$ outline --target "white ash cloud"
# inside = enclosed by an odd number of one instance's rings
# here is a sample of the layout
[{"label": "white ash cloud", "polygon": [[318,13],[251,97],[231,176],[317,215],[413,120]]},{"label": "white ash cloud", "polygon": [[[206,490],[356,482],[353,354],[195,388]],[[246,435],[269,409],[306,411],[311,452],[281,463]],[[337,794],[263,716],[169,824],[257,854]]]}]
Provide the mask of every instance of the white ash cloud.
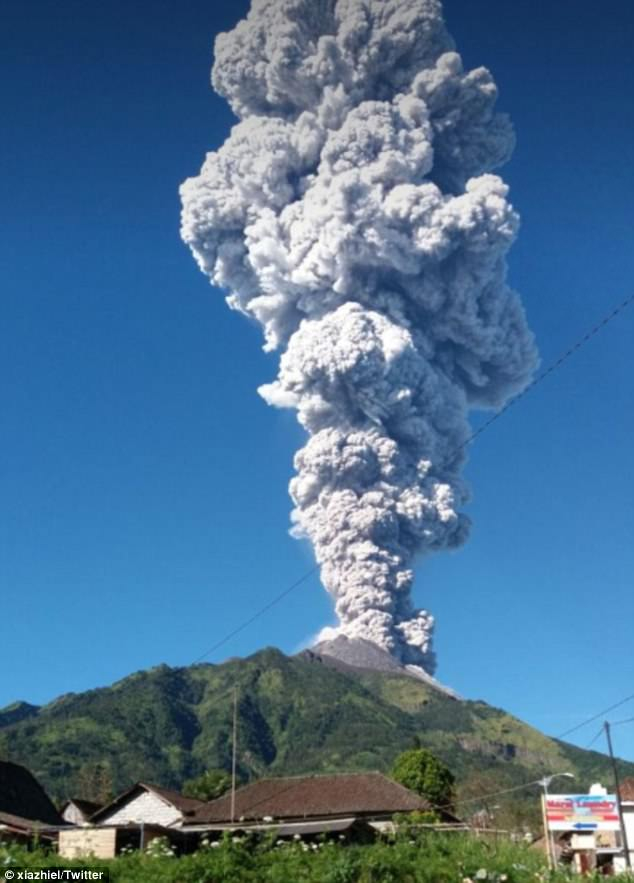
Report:
[{"label": "white ash cloud", "polygon": [[270,405],[295,408],[309,440],[295,457],[296,476],[291,482],[293,533],[312,541],[325,587],[333,597],[340,625],[324,633],[370,639],[402,661],[434,673],[433,617],[411,605],[412,563],[417,555],[460,545],[468,534],[468,519],[458,511],[469,495],[461,476],[470,409],[498,407],[528,384],[538,358],[518,295],[506,283],[506,254],[516,235],[519,220],[507,199],[507,186],[490,171],[509,158],[515,140],[508,117],[494,112],[497,90],[487,69],[464,72],[436,0],[254,0],[247,19],[217,38],[213,83],[240,118],[222,148],[208,155],[199,176],[182,184],[182,235],[212,283],[228,291],[227,303],[262,324],[266,350],[281,350],[279,377],[259,390]]}]

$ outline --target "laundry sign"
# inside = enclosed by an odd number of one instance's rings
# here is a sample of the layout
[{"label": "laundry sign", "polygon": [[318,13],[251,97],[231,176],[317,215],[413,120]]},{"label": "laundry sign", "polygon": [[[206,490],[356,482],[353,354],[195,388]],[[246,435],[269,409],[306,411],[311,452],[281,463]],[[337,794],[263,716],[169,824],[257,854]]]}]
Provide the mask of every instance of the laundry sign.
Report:
[{"label": "laundry sign", "polygon": [[616,797],[612,795],[600,795],[584,794],[582,795],[548,795],[546,799],[546,817],[549,830],[556,831],[619,831],[619,818]]}]

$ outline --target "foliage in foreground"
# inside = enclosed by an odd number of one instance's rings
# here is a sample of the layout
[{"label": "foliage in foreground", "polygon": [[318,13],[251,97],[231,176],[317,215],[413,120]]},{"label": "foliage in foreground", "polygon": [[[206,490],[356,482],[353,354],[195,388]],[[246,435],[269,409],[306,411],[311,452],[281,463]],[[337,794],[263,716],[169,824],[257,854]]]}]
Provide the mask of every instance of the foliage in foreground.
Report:
[{"label": "foliage in foreground", "polygon": [[[176,858],[168,850],[154,847],[148,854],[132,853],[108,862],[86,861],[83,865],[108,867],[113,883],[231,883],[477,883],[536,883],[540,881],[563,883],[574,878],[564,871],[551,873],[545,869],[542,855],[530,848],[505,842],[487,842],[465,835],[444,835],[429,833],[414,838],[402,838],[393,843],[378,843],[368,846],[357,846],[340,843],[276,843],[275,838],[257,843],[247,838],[238,842],[228,839],[214,847],[210,845],[194,854]],[[28,853],[18,847],[0,847],[0,868],[72,866],[81,867],[83,862],[64,860],[40,850]],[[634,881],[632,877],[621,877],[621,881]]]}]

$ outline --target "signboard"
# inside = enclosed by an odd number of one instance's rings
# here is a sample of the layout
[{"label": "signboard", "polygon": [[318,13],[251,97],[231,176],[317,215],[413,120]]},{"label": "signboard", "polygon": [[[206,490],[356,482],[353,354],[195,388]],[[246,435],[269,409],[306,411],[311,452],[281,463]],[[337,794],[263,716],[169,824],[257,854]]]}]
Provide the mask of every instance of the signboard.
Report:
[{"label": "signboard", "polygon": [[581,832],[608,831],[618,831],[620,827],[615,795],[548,795],[546,802],[546,815],[549,831],[574,831]]}]

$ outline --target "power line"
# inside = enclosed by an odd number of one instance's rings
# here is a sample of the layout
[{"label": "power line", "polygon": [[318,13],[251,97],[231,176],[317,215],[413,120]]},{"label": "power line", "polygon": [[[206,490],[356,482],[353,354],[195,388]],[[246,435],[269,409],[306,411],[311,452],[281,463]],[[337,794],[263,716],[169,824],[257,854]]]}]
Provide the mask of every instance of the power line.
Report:
[{"label": "power line", "polygon": [[470,436],[464,444],[456,449],[456,453],[464,446],[472,442],[485,431],[514,405],[559,368],[565,362],[588,342],[618,315],[634,302],[634,294],[624,300],[613,310],[587,332],[583,337],[578,339],[574,344],[554,361],[545,369],[526,387],[499,410],[476,431]]},{"label": "power line", "polygon": [[461,800],[455,800],[452,804],[448,804],[444,806],[434,807],[434,809],[449,809],[455,805],[463,805],[469,803],[476,803],[481,802],[490,798],[496,797],[526,789],[535,785],[541,785],[541,780],[535,780],[520,785],[511,787],[509,788],[483,794],[477,797],[468,798]]},{"label": "power line", "polygon": [[197,664],[210,655],[250,625],[266,612],[282,600],[317,571],[320,565],[317,563],[307,572],[255,613],[223,638],[194,660],[193,665]]},{"label": "power line", "polygon": [[[523,391],[519,393],[459,445],[446,460],[437,464],[437,468],[442,468],[445,463],[451,461],[459,451],[465,448],[486,431],[489,427],[503,416],[512,406],[540,384],[588,342],[608,324],[634,302],[634,293],[622,302],[580,338],[532,381]],[[200,662],[210,655],[250,625],[261,616],[275,606],[309,578],[318,571],[323,562],[317,562],[311,569],[293,583],[219,641],[194,660],[193,664]],[[575,728],[562,735],[573,732]]]},{"label": "power line", "polygon": [[543,779],[534,780],[515,786],[491,792],[484,793],[476,797],[472,797],[463,799],[456,799],[450,804],[435,806],[433,808],[439,810],[450,810],[459,805],[464,805],[470,803],[479,803],[492,798],[501,796],[523,790],[533,786],[538,786],[543,787]]},{"label": "power line", "polygon": [[562,739],[600,718],[611,711],[634,699],[634,694],[631,694],[613,705],[601,711],[577,725],[573,727],[556,737],[558,739]]},{"label": "power line", "polygon": [[598,739],[604,732],[604,729],[603,724],[597,733],[590,742],[586,745],[584,750],[589,750],[595,743]]},{"label": "power line", "polygon": [[630,718],[614,722],[610,722],[610,726],[616,726],[629,723],[634,722],[634,717],[630,717]]}]

